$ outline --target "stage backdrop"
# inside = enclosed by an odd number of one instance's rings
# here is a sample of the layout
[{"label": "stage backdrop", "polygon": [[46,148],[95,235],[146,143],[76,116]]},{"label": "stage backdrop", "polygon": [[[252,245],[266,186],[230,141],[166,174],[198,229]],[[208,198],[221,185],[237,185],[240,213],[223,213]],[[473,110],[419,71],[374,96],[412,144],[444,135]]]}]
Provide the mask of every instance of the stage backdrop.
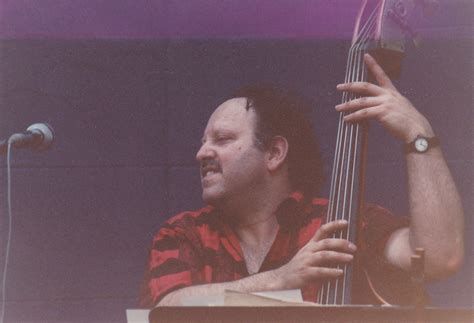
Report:
[{"label": "stage backdrop", "polygon": [[[218,11],[209,17],[206,6],[192,9],[180,4],[180,1],[102,1],[111,7],[75,7],[73,1],[49,1],[51,10],[35,7],[34,1],[5,1],[1,25],[5,27],[0,41],[0,139],[24,129],[33,122],[47,122],[53,126],[56,138],[52,149],[43,153],[14,150],[12,161],[13,235],[6,299],[6,322],[116,322],[125,320],[125,308],[136,308],[138,292],[152,236],[169,215],[201,206],[199,175],[194,157],[209,115],[236,87],[262,81],[296,89],[313,104],[312,115],[320,141],[329,176],[338,116],[333,107],[341,100],[334,87],[343,79],[349,42],[345,18],[338,18],[340,32],[333,35],[329,31],[334,20],[324,18],[324,10],[333,13],[344,2],[334,1],[333,6],[319,1],[300,2],[292,12],[290,2],[276,2],[281,8],[268,13],[272,19],[261,13],[265,6],[258,0],[258,8],[250,11],[234,11],[234,17],[227,10],[241,8],[231,1],[232,6],[222,10],[236,19],[223,19]],[[460,273],[442,282],[432,283],[428,287],[435,305],[472,307],[473,221],[472,40],[469,37],[431,37],[433,34],[465,36],[465,30],[472,30],[469,0],[442,3],[444,10],[456,18],[452,20],[443,19],[442,12],[435,17],[437,24],[426,27],[427,36],[420,49],[409,49],[397,87],[429,118],[442,143],[443,149],[462,196],[466,214],[466,261]],[[386,206],[398,214],[407,214],[407,193],[402,146],[374,123],[370,130],[366,200]],[[7,216],[6,216],[6,158],[0,160],[0,264],[4,268]],[[270,20],[291,25],[291,19],[286,22],[284,14],[296,17],[313,14],[321,19],[317,21],[295,19],[298,28],[271,29]],[[305,28],[320,26],[320,34],[305,33]],[[242,19],[254,22],[239,34]],[[180,26],[169,17],[181,17]],[[160,13],[165,22],[152,19]],[[351,16],[358,6],[348,7]],[[165,16],[158,5],[167,7]],[[310,2],[312,10],[303,10]],[[203,1],[210,8],[213,1]]]}]

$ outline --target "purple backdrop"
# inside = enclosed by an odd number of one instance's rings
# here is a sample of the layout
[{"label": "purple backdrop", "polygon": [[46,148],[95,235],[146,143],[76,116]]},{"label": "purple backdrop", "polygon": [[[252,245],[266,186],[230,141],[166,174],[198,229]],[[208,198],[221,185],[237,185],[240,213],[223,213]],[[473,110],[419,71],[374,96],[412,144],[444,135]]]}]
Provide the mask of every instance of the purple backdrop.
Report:
[{"label": "purple backdrop", "polygon": [[[42,0],[1,0],[0,38],[27,38],[100,39],[199,38],[203,39],[218,38],[350,38],[355,16],[361,0],[234,0],[229,1],[211,0],[187,1],[173,0]],[[441,0],[435,19],[426,19],[418,15],[412,21],[421,25],[419,32],[424,36],[437,38],[472,37],[472,0]]]}]

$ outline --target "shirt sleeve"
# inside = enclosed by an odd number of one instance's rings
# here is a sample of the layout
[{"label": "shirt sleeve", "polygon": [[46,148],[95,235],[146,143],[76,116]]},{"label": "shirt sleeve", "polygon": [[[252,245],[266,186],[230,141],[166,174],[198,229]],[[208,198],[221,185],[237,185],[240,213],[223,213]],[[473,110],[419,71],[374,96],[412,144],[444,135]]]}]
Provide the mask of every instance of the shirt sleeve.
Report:
[{"label": "shirt sleeve", "polygon": [[385,246],[392,233],[401,228],[409,226],[409,219],[405,216],[396,216],[386,209],[380,206],[372,204],[368,204],[364,209],[361,215],[361,219],[359,221],[359,242],[363,252],[365,252],[373,258],[383,259]]},{"label": "shirt sleeve", "polygon": [[165,224],[154,237],[140,293],[140,298],[139,305],[144,308],[153,308],[165,296],[169,293],[175,290],[192,285],[194,278],[193,270],[197,265],[196,249],[194,245],[188,241],[180,228],[171,224]]},{"label": "shirt sleeve", "polygon": [[405,216],[395,216],[387,210],[377,205],[368,205],[360,216],[359,223],[358,244],[359,250],[357,254],[358,262],[354,282],[357,292],[356,303],[360,304],[373,303],[380,303],[380,299],[375,299],[372,287],[386,301],[393,304],[405,304],[411,300],[412,286],[409,273],[388,263],[385,259],[384,251],[387,242],[393,232],[409,225],[409,218]]}]

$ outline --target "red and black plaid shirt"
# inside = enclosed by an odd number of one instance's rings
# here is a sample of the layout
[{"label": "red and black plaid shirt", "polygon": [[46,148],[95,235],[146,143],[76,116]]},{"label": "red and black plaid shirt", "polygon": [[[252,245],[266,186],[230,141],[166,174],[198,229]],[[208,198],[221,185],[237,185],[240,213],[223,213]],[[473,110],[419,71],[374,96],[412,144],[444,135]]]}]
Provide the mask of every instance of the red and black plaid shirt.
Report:
[{"label": "red and black plaid shirt", "polygon": [[[240,279],[249,276],[241,248],[237,236],[225,221],[225,217],[212,207],[207,207],[197,211],[181,213],[168,220],[154,237],[140,297],[140,306],[149,308],[154,306],[167,294],[175,290],[192,285],[226,282]],[[280,227],[274,242],[261,267],[260,272],[276,269],[289,261],[301,247],[307,243],[323,223],[326,217],[328,200],[322,199],[314,199],[307,203],[300,192],[295,192],[278,207],[276,214]],[[367,253],[376,265],[382,257],[385,243],[391,232],[407,224],[406,220],[392,215],[386,210],[377,206],[369,206],[362,215],[362,225],[359,229],[360,242],[358,254]],[[315,301],[319,285],[312,284],[302,289],[304,300]]]}]

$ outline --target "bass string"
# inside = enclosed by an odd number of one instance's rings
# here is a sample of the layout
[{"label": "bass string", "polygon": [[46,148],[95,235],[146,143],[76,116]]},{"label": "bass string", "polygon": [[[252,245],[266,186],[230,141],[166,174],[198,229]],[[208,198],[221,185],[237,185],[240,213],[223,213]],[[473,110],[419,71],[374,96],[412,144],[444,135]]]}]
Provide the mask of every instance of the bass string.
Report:
[{"label": "bass string", "polygon": [[[340,119],[338,132],[336,156],[334,160],[335,164],[334,170],[337,174],[332,176],[331,191],[330,204],[328,214],[330,217],[328,221],[336,220],[339,209],[339,200],[342,177],[341,174],[344,163],[340,160],[348,160],[345,156],[346,149],[340,147],[347,147],[347,127],[344,122]],[[353,69],[354,53],[358,53],[354,45],[351,49],[348,59],[348,72],[344,81],[348,82],[353,80],[352,74],[354,74]],[[323,290],[323,295],[326,294],[326,297],[330,297],[327,291],[331,289],[331,282],[329,282]],[[347,102],[347,93],[343,92],[343,101]],[[334,198],[335,192],[337,191],[338,199]],[[326,298],[326,303],[331,303],[328,298]],[[338,281],[336,281],[336,291],[337,287]],[[341,113],[340,118],[344,117]],[[335,204],[337,208],[333,208]],[[343,141],[340,140],[344,137]],[[337,186],[340,189],[336,189]]]},{"label": "bass string", "polygon": [[[349,214],[347,219],[350,224],[352,212],[351,211],[353,206],[352,203],[354,200],[354,187],[356,170],[355,169],[356,164],[354,161],[358,154],[358,143],[360,128],[358,123],[347,123],[342,120],[343,127],[345,130],[344,142],[341,148],[348,153],[342,155],[347,157],[343,161],[345,171],[343,195],[342,204],[342,214]],[[363,56],[369,40],[368,34],[367,36],[362,38],[354,47],[354,49],[351,54],[351,66],[348,81],[353,82],[364,81],[364,75],[365,67],[363,63]],[[356,95],[345,93],[345,102],[361,97]],[[344,237],[341,232],[340,238],[350,239],[348,230],[346,236]],[[367,34],[368,33],[374,29],[368,29]],[[346,116],[347,112],[341,115]],[[349,203],[348,207],[345,203]]]},{"label": "bass string", "polygon": [[[336,156],[335,160],[336,164],[335,171],[336,169],[336,175],[332,177],[333,181],[330,200],[331,198],[335,201],[340,200],[339,198],[333,198],[337,193],[337,197],[340,197],[342,184],[340,185],[341,181],[336,182],[336,179],[342,178],[341,174],[342,164],[349,159],[347,156],[346,152],[350,151],[348,143],[352,141],[347,139],[352,131],[348,131],[348,129],[354,129],[354,125],[344,122],[343,119],[346,113],[340,113],[340,121],[339,125],[341,130],[338,133],[338,148],[336,151]],[[366,41],[352,48],[349,63],[350,67],[346,78],[346,82],[352,82],[357,80],[362,64],[360,47],[366,46]],[[334,212],[329,212],[327,213],[332,216],[327,220],[336,220],[339,209],[337,207]],[[347,98],[349,93],[345,92],[343,93],[344,99],[344,103],[354,98],[353,97]],[[338,203],[334,203],[329,206],[333,208]],[[340,137],[344,137],[343,141]]]},{"label": "bass string", "polygon": [[[327,221],[335,221],[338,217],[341,192],[341,175],[343,168],[343,164],[347,164],[347,160],[349,160],[347,151],[353,151],[353,143],[356,142],[359,134],[359,129],[358,125],[349,125],[343,121],[344,113],[340,113],[336,144],[336,148],[333,169],[333,174],[331,179],[330,198],[328,209]],[[374,30],[376,7],[366,22],[350,50],[348,58],[345,81],[347,82],[356,81],[359,75],[363,74],[363,68],[361,73],[362,59],[361,48],[365,47],[371,33]],[[330,303],[329,296],[332,283],[328,282],[322,286],[318,295],[318,302],[322,304],[324,300],[326,304],[335,302],[337,298],[337,293],[335,294],[334,301]],[[353,99],[347,92],[343,92],[343,102]],[[338,290],[339,279],[335,281],[335,292]],[[350,186],[346,180],[345,191],[347,196],[348,186]],[[347,280],[345,276],[343,281],[344,287]],[[349,238],[349,229],[345,238]],[[349,167],[345,169],[349,172]],[[354,169],[351,174],[355,174]],[[355,162],[352,166],[355,167]],[[351,180],[352,184],[355,181]],[[345,205],[342,209],[345,210]],[[352,195],[352,188],[350,193]]]},{"label": "bass string", "polygon": [[[349,139],[344,147],[348,150],[347,158],[344,164],[346,165],[346,171],[343,203],[345,204],[349,200],[349,205],[347,208],[343,205],[343,214],[346,209],[349,210],[348,215],[349,215],[348,222],[351,223],[352,207],[352,203],[354,200],[354,188],[356,169],[355,170],[356,164],[354,161],[358,154],[358,146],[360,131],[360,127],[359,123],[347,123],[342,120],[343,124],[346,129],[346,134],[349,133]],[[352,63],[350,82],[365,81],[365,66],[363,62],[363,56],[366,50],[369,39],[370,33],[374,29],[368,28],[367,33],[355,47],[355,49],[352,54]],[[349,101],[361,97],[357,95],[349,94]],[[340,236],[342,238],[349,239],[349,231],[348,229],[346,237]],[[375,20],[370,26],[374,27]],[[349,166],[353,167],[350,170]]]},{"label": "bass string", "polygon": [[[357,163],[355,162],[358,155],[359,139],[360,131],[359,133],[360,124],[344,123],[345,132],[343,149],[346,151],[341,155],[346,157],[343,163],[344,172],[340,178],[344,178],[342,185],[340,194],[342,194],[341,217],[342,218],[347,220],[350,229],[354,224],[352,219],[354,210],[354,187]],[[363,69],[362,57],[363,53],[362,49],[365,45],[366,41],[360,42],[358,48],[353,53],[353,61],[356,61],[352,68],[350,80],[351,82],[360,81],[361,68]],[[339,292],[342,291],[341,299],[342,299],[344,303],[345,298],[346,286],[349,282],[347,267],[347,265],[344,265],[344,275],[342,280],[336,280],[335,283],[334,301],[336,302],[339,298]],[[352,230],[349,229],[339,233],[339,238],[350,240],[349,236]],[[350,95],[350,100],[354,99],[355,95]],[[340,283],[342,283],[342,288],[338,288]]]},{"label": "bass string", "polygon": [[[343,202],[343,213],[346,209],[346,203],[348,203],[346,215],[349,228],[357,224],[353,223],[352,224],[354,211],[354,203],[355,193],[354,188],[356,180],[356,168],[357,166],[356,159],[358,155],[360,130],[360,125],[351,123],[350,125],[345,124],[349,129],[350,137],[349,135],[348,159],[346,162],[346,167],[344,195]],[[363,81],[364,79],[365,69],[363,63],[363,57],[365,45],[365,40],[355,52],[356,58],[356,65],[354,68],[352,81]],[[347,288],[345,287],[350,283],[348,275],[347,265],[344,265],[344,276],[342,280],[342,296],[341,298],[344,304],[346,297]],[[340,237],[350,241],[355,239],[349,235],[354,231],[347,229],[343,237],[343,232],[340,233]],[[340,280],[336,280],[335,300],[337,300],[337,294],[339,290],[338,285]],[[356,98],[354,95],[352,99]]]},{"label": "bass string", "polygon": [[[362,57],[362,50],[367,44],[369,34],[372,29],[368,28],[361,39],[352,48],[349,57],[349,66],[345,81],[348,82],[353,82],[361,80],[360,78],[361,70],[363,70]],[[345,138],[340,142],[338,149],[338,158],[336,158],[340,164],[349,164],[347,161],[352,159],[350,154],[352,151],[351,146],[355,141],[350,139],[354,137],[354,129],[357,130],[357,124],[349,123],[344,122],[343,118],[347,113],[340,113],[340,123],[343,135],[339,136]],[[343,96],[343,102],[347,102],[355,98],[355,96],[344,91]],[[338,173],[336,178],[342,178],[341,174],[343,169],[348,169],[343,167],[337,167]],[[341,189],[342,185],[336,185],[339,189],[336,196],[341,197]],[[374,26],[373,22],[369,27]],[[343,211],[348,208],[343,207]],[[341,200],[340,198],[336,198],[336,200]],[[347,192],[345,188],[344,192]],[[335,216],[333,219],[337,219]],[[347,193],[345,195],[347,198]],[[339,211],[337,208],[336,211]],[[334,212],[339,213],[341,212]]]},{"label": "bass string", "polygon": [[[337,133],[335,156],[333,162],[333,173],[331,177],[331,184],[329,200],[333,202],[329,204],[327,221],[333,221],[337,219],[333,216],[339,212],[334,212],[335,208],[335,202],[339,199],[335,198],[337,187],[337,180],[340,176],[340,168],[341,157],[344,145],[341,138],[346,132],[346,125],[343,119],[346,113],[340,113],[339,118],[339,123]],[[355,43],[351,47],[348,58],[346,70],[345,82],[349,82],[353,80],[353,76],[354,56],[360,48],[360,44],[365,44],[368,38],[370,31],[373,30],[375,15],[375,10],[374,10],[362,30]],[[348,93],[343,91],[343,103],[348,101]]]}]

